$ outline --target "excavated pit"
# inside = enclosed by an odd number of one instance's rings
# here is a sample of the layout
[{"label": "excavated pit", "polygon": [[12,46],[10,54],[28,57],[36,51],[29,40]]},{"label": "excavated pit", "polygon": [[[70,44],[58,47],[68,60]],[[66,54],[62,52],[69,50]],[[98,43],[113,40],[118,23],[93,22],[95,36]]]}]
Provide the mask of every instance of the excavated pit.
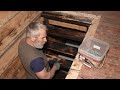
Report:
[{"label": "excavated pit", "polygon": [[[43,12],[42,15],[43,20],[45,25],[47,26],[48,30],[47,40],[48,40],[43,49],[44,53],[50,58],[56,57],[57,58],[59,63],[61,64],[60,68],[61,69],[56,72],[54,77],[52,78],[55,79],[65,79],[66,75],[67,75],[71,65],[78,51],[78,48],[79,46],[82,42],[87,32],[90,25],[91,25],[92,19],[84,17],[73,16],[68,14],[65,14],[56,12],[52,12],[48,11],[50,12]],[[54,61],[51,61],[50,64],[51,68],[54,62]]]}]

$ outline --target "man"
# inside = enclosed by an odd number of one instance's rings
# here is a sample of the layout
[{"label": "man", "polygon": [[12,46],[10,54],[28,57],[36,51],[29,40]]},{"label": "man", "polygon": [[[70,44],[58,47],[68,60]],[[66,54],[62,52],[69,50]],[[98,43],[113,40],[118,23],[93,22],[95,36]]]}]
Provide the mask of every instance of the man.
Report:
[{"label": "man", "polygon": [[32,79],[52,79],[52,78],[57,70],[59,70],[60,66],[60,64],[58,63],[54,63],[53,67],[50,70],[50,67],[46,56],[43,54],[42,49],[44,45],[47,41],[46,36],[47,38],[47,29],[45,25],[41,24],[38,22],[32,22],[31,25],[30,23],[26,29],[26,38],[22,39],[20,43],[19,44],[19,48],[18,50],[19,56],[23,65],[28,72],[29,74],[29,78]]}]

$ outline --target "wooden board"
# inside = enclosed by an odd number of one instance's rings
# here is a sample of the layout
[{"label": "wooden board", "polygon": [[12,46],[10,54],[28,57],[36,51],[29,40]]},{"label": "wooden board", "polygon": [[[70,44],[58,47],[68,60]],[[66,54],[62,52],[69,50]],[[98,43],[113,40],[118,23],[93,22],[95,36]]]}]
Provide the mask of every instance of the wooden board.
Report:
[{"label": "wooden board", "polygon": [[37,12],[31,12],[33,11],[29,12],[23,12],[25,11],[21,12],[8,23],[2,27],[0,31],[1,31],[0,34],[0,38],[2,41],[0,43],[0,57],[8,50],[11,45],[15,42],[17,38],[20,34],[20,33],[25,32],[25,27],[33,20],[41,13]]},{"label": "wooden board", "polygon": [[[8,23],[3,24],[5,25],[1,27],[0,30],[0,41],[1,41],[9,34],[10,34],[11,31],[14,30],[14,24],[16,28],[16,25],[18,27],[17,21],[18,23],[21,17],[22,17],[21,12],[19,12],[8,21],[6,22]],[[9,17],[9,14],[8,15]],[[7,16],[6,15],[6,17],[7,17]],[[6,32],[5,33],[5,31],[6,31]]]},{"label": "wooden board", "polygon": [[[34,12],[30,11],[31,12],[26,11],[28,12],[23,11],[18,13],[16,14],[18,15],[16,15],[2,27],[0,29],[0,41],[1,41],[13,31],[17,29],[17,28],[21,26],[27,22],[30,22],[31,20],[38,12]],[[6,32],[5,33],[5,31],[6,31]]]},{"label": "wooden board", "polygon": [[49,24],[51,24],[64,27],[70,28],[82,31],[87,32],[87,27],[82,26],[68,23],[58,21],[52,20],[50,20],[48,19]]},{"label": "wooden board", "polygon": [[[2,33],[5,32],[4,37],[5,38],[1,37],[2,39],[1,43],[0,44],[0,75],[4,74],[6,73],[4,73],[7,68],[11,66],[9,65],[13,65],[11,64],[15,62],[13,62],[18,55],[18,46],[21,39],[25,37],[25,30],[26,26],[39,16],[41,12],[35,11],[22,11],[18,14],[7,23],[2,27],[1,26],[1,30],[0,30]],[[19,70],[18,72],[16,68],[15,71],[16,69],[15,74],[14,71],[15,70],[10,71],[13,72],[14,74],[12,76],[6,76],[7,79],[7,77],[9,78],[15,76],[17,77],[15,78],[23,77],[24,79],[25,73],[21,71],[23,70],[20,65],[19,68],[20,72]],[[11,32],[8,31],[10,30]],[[17,74],[20,73],[22,74]]]},{"label": "wooden board", "polygon": [[86,33],[78,31],[79,30],[73,30],[67,29],[63,28],[65,29],[58,27],[56,27],[51,25],[47,25],[47,26],[49,30],[48,31],[48,35],[56,36],[59,37],[68,39],[73,40],[80,42],[82,42],[82,41],[84,38]]},{"label": "wooden board", "polygon": [[20,61],[19,57],[16,57],[14,60],[8,67],[5,71],[6,72],[2,73],[2,75],[0,77],[2,79],[19,79],[26,78],[25,74],[26,76],[26,72]]},{"label": "wooden board", "polygon": [[51,12],[44,12],[43,11],[42,16],[49,19],[61,21],[68,22],[74,24],[82,25],[85,26],[89,26],[91,24],[92,20],[93,19],[86,17],[84,17],[80,16],[82,17],[69,14],[67,14],[63,13],[65,14],[59,13],[53,12],[55,13]]},{"label": "wooden board", "polygon": [[77,50],[79,49],[69,46],[68,46],[63,43],[64,44],[53,42],[49,41],[51,42],[46,43],[49,45],[47,45],[47,49],[55,51],[61,53],[69,55],[74,57],[77,53]]},{"label": "wooden board", "polygon": [[0,11],[0,27],[1,27],[5,24],[10,20],[13,18],[14,18],[15,14],[16,15],[21,11]]},{"label": "wooden board", "polygon": [[7,68],[14,60],[18,55],[18,46],[21,39],[25,37],[25,35],[21,36],[23,37],[19,37],[19,39],[15,42],[16,43],[12,45],[7,51],[0,59],[0,76]]}]

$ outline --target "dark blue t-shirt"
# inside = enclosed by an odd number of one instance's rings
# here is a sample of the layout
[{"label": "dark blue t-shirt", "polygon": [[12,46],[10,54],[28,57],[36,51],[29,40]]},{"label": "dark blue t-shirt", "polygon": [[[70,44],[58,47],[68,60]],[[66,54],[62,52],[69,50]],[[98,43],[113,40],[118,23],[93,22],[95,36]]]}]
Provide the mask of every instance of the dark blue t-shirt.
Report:
[{"label": "dark blue t-shirt", "polygon": [[38,72],[42,71],[44,69],[45,65],[43,58],[39,57],[37,58],[31,61],[33,62],[30,63],[30,67],[35,73]]}]

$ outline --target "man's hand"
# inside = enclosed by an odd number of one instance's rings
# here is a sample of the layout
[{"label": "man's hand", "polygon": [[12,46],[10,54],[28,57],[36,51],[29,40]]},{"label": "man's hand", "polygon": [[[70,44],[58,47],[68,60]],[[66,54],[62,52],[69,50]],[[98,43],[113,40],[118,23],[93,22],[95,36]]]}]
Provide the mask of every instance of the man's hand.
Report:
[{"label": "man's hand", "polygon": [[60,68],[60,64],[57,62],[54,63],[54,64],[57,68],[58,71]]},{"label": "man's hand", "polygon": [[55,62],[59,61],[59,59],[57,58],[53,58],[51,59]]},{"label": "man's hand", "polygon": [[52,57],[54,58],[49,58],[49,61],[57,62],[61,60],[61,59],[54,57],[56,58]]}]

